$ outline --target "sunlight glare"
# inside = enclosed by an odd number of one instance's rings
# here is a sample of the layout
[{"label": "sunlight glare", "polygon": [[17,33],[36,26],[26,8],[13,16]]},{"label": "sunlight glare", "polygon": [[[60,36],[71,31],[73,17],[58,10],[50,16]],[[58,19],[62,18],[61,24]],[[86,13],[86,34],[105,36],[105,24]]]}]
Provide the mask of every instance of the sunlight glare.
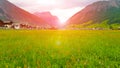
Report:
[{"label": "sunlight glare", "polygon": [[56,42],[57,47],[58,46],[62,45],[61,44],[61,43],[58,39]]},{"label": "sunlight glare", "polygon": [[65,9],[56,9],[49,11],[53,14],[51,15],[56,15],[60,20],[61,21],[60,24],[65,24],[68,19],[76,13],[82,9],[82,7],[75,7],[77,8]]}]

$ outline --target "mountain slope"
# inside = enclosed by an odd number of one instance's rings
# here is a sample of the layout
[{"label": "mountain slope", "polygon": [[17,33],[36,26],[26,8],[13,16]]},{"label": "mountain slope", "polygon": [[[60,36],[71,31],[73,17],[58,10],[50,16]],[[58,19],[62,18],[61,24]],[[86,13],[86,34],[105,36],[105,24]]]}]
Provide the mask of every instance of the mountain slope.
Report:
[{"label": "mountain slope", "polygon": [[50,12],[37,12],[33,14],[40,17],[44,20],[45,20],[51,25],[55,27],[59,26],[60,21],[57,16],[53,16]]},{"label": "mountain slope", "polygon": [[48,25],[48,23],[40,18],[22,9],[14,5],[6,0],[0,0],[0,19],[5,20],[10,20],[14,22],[21,23],[25,23],[23,24],[27,23],[25,24],[38,25]]},{"label": "mountain slope", "polygon": [[81,24],[89,22],[92,22],[87,25],[99,23],[101,23],[107,20],[107,24],[110,25],[108,24],[120,23],[120,0],[110,0],[108,1],[99,1],[87,6],[87,7],[82,10],[81,11],[77,13],[73,16],[67,21],[67,25],[74,24]]}]

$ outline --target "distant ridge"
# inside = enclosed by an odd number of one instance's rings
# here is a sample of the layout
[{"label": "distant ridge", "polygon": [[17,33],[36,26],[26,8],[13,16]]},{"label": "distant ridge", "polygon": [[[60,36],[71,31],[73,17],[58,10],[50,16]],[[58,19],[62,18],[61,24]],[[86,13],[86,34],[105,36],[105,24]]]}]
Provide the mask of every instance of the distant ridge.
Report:
[{"label": "distant ridge", "polygon": [[57,16],[54,16],[48,11],[44,12],[36,12],[33,14],[40,17],[44,20],[45,20],[51,25],[55,27],[58,27],[60,22],[60,21]]}]

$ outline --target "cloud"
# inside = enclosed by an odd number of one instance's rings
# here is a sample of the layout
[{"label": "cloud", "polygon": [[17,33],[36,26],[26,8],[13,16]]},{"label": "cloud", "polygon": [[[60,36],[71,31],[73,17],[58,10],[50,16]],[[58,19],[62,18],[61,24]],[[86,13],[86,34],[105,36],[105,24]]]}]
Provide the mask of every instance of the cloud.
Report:
[{"label": "cloud", "polygon": [[75,7],[85,7],[87,5],[96,1],[100,1],[98,0],[8,0],[11,2],[20,7],[32,12],[34,10],[35,11],[40,10],[38,11],[42,10],[40,11],[48,10],[52,10],[57,8],[58,9],[67,9]]}]

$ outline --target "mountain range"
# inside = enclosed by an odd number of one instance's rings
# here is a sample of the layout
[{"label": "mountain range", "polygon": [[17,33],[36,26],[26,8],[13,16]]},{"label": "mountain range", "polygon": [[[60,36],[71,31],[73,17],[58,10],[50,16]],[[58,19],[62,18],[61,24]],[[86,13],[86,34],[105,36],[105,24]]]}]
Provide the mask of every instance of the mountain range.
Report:
[{"label": "mountain range", "polygon": [[99,1],[94,3],[87,6],[82,10],[77,13],[73,16],[67,21],[67,25],[79,25],[83,27],[92,26],[94,27],[99,26],[106,26],[114,24],[118,25],[119,23],[120,25],[120,0],[107,0],[109,1],[105,0],[103,1]]},{"label": "mountain range", "polygon": [[48,24],[49,24],[55,27],[59,27],[60,20],[59,20],[57,16],[52,15],[49,11],[45,11],[47,12],[36,12],[33,14],[39,17],[48,22]]},{"label": "mountain range", "polygon": [[[86,28],[90,27],[88,28],[99,27],[103,27],[108,28],[112,26],[118,27],[119,26],[120,28],[120,0],[101,0],[103,1],[98,1],[91,4],[87,6],[83,9],[71,17],[66,23],[68,23],[65,25],[69,26],[74,25],[78,27]],[[10,20],[8,21],[13,21],[15,23],[20,23],[33,25],[42,26],[50,25],[53,26],[57,26],[58,28],[59,24],[59,19],[55,16],[54,16],[49,12],[37,12],[33,14],[30,13],[16,6],[10,2],[6,0],[0,0],[0,20],[5,21]]]},{"label": "mountain range", "polygon": [[0,19],[3,21],[9,20],[14,22],[15,23],[21,23],[25,24],[36,25],[40,26],[43,25],[41,26],[45,25],[49,25],[49,23],[41,18],[24,10],[18,7],[6,0],[0,0]]}]

